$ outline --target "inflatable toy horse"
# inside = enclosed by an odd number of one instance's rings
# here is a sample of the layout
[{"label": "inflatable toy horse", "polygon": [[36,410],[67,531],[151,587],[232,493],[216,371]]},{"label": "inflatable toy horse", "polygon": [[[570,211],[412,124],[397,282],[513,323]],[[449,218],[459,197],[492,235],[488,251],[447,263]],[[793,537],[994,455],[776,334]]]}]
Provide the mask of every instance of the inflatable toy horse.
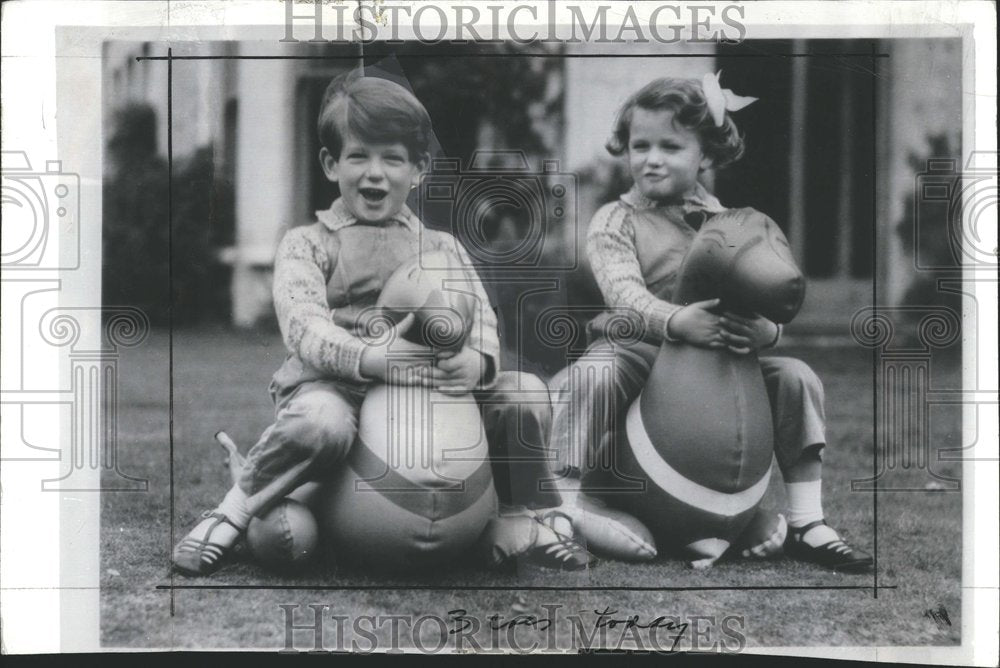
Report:
[{"label": "inflatable toy horse", "polygon": [[[641,396],[632,404],[610,443],[613,471],[596,471],[586,474],[582,486],[609,505],[631,513],[648,526],[660,547],[675,546],[696,566],[709,566],[733,544],[738,542],[752,523],[756,532],[771,526],[766,517],[755,517],[769,483],[774,443],[771,409],[757,357],[664,341]],[[804,297],[804,279],[778,226],[768,217],[749,208],[715,214],[700,229],[680,269],[674,302],[684,304],[720,297],[719,310],[748,315],[759,314],[777,323],[787,323],[796,315]],[[640,482],[643,491],[608,493],[622,477]]]}]

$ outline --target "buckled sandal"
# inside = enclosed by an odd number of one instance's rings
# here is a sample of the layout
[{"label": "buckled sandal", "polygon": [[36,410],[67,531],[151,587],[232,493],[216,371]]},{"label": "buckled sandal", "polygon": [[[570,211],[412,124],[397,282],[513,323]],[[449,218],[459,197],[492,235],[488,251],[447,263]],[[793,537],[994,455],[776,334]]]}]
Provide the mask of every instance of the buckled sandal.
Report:
[{"label": "buckled sandal", "polygon": [[789,527],[785,545],[785,553],[791,558],[816,564],[836,571],[853,573],[866,571],[873,567],[873,560],[872,556],[860,550],[854,549],[841,539],[834,540],[819,546],[811,546],[803,542],[802,538],[808,531],[817,526],[827,524],[824,518],[810,523],[800,528]]},{"label": "buckled sandal", "polygon": [[551,510],[536,520],[545,526],[557,536],[557,540],[552,543],[535,546],[528,551],[527,558],[530,563],[546,568],[568,571],[581,571],[597,564],[599,560],[573,538],[555,530],[552,525],[555,518],[562,518],[571,524],[570,517],[561,511]]},{"label": "buckled sandal", "polygon": [[239,536],[232,545],[226,546],[211,541],[212,536],[216,529],[223,523],[229,524],[241,535],[244,531],[231,522],[227,516],[215,511],[206,511],[201,515],[201,519],[215,519],[214,523],[210,525],[203,539],[192,538],[190,534],[179,542],[173,551],[172,560],[175,569],[184,575],[193,576],[206,576],[215,572],[231,558],[237,551],[241,541]]}]

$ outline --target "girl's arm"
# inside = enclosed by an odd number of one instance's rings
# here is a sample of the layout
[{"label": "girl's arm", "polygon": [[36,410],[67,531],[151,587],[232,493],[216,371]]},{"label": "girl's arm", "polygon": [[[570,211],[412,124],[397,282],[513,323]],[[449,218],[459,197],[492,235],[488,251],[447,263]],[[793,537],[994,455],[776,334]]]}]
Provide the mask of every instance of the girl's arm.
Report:
[{"label": "girl's arm", "polygon": [[591,224],[587,238],[587,253],[595,278],[608,307],[630,309],[641,315],[647,332],[658,342],[668,337],[668,325],[671,318],[681,307],[658,298],[646,288],[637,254],[633,231],[628,210],[617,203],[599,210]]},{"label": "girl's arm", "polygon": [[713,311],[720,304],[717,298],[681,306],[659,299],[647,290],[638,259],[628,210],[617,204],[600,210],[592,223],[587,240],[587,251],[596,280],[609,307],[629,308],[642,315],[647,332],[658,342],[663,340],[678,341],[713,349],[727,348],[736,353],[746,353],[775,345],[781,331],[775,324],[761,318],[746,320],[732,314],[722,318]]},{"label": "girl's arm", "polygon": [[365,380],[359,369],[361,356],[366,344],[333,322],[327,300],[326,277],[332,273],[331,259],[315,235],[315,227],[303,226],[289,230],[280,243],[275,260],[273,296],[278,323],[287,349],[307,364],[337,378],[361,382]]}]

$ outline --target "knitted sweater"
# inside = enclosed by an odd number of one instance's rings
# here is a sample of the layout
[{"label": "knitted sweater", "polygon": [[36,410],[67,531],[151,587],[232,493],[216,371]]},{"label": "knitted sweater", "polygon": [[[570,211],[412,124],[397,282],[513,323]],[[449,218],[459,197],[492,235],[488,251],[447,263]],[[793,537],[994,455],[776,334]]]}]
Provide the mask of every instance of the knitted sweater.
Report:
[{"label": "knitted sweater", "polygon": [[647,198],[634,186],[617,201],[605,205],[597,211],[589,228],[586,247],[589,261],[597,283],[608,307],[630,309],[641,315],[647,336],[656,343],[666,338],[669,318],[682,307],[671,301],[679,269],[699,227],[707,215],[725,210],[719,201],[699,184],[694,193],[678,203],[661,204]]},{"label": "knitted sweater", "polygon": [[458,256],[475,291],[477,306],[466,345],[492,360],[492,377],[482,379],[479,387],[486,388],[494,382],[499,365],[499,343],[496,317],[471,262],[462,246],[449,234],[424,228],[418,218],[405,206],[399,214],[381,224],[367,224],[359,221],[338,198],[328,210],[316,212],[318,222],[290,229],[280,243],[275,260],[273,297],[277,318],[289,356],[277,375],[285,384],[320,379],[336,379],[358,382],[368,381],[360,374],[360,359],[366,344],[358,336],[358,316],[374,305],[386,281],[401,264],[421,253],[446,250]]}]

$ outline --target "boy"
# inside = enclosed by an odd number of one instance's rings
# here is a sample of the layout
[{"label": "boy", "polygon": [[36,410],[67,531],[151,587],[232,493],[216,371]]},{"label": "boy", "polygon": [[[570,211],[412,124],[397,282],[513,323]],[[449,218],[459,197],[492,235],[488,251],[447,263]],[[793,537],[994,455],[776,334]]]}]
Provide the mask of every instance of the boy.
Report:
[{"label": "boy", "polygon": [[[353,73],[334,78],[323,97],[319,115],[320,159],[325,176],[339,186],[341,195],[327,210],[317,212],[317,223],[288,230],[276,253],[273,293],[277,318],[289,354],[268,388],[276,407],[276,419],[248,453],[240,478],[216,509],[208,512],[174,550],[174,567],[187,575],[207,575],[224,563],[248,525],[253,513],[260,515],[306,481],[317,479],[343,462],[356,437],[358,412],[369,382],[386,382],[388,345],[363,343],[358,317],[374,304],[385,282],[401,264],[420,253],[446,250],[471,265],[462,247],[449,234],[425,229],[404,202],[428,165],[431,121],[423,105],[406,89],[389,81]],[[429,349],[400,339],[414,320],[411,314],[396,326],[396,336],[381,337],[392,344],[394,366],[409,352],[415,373],[402,375],[446,393],[474,392],[480,405],[491,454],[529,461],[513,472],[494,461],[495,482],[502,504],[544,508],[560,504],[557,495],[539,493],[537,481],[549,475],[539,454],[544,448],[550,417],[549,406],[516,402],[518,390],[539,390],[546,387],[532,375],[498,371],[499,347],[496,319],[479,279],[470,268],[477,295],[477,307],[468,339],[458,353],[439,355],[432,365],[426,361]],[[539,519],[536,542],[527,556],[542,566],[581,570],[591,561],[588,553],[569,538],[555,532]]]}]

